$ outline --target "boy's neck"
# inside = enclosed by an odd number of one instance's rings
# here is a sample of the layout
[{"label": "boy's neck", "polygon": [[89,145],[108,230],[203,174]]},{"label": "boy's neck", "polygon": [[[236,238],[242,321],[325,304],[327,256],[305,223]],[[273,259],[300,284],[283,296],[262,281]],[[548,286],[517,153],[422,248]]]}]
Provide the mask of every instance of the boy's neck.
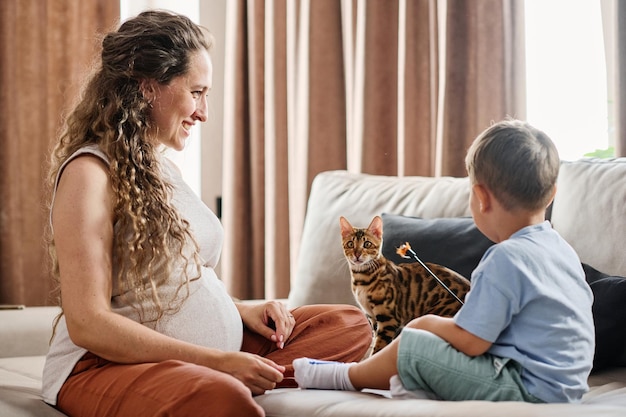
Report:
[{"label": "boy's neck", "polygon": [[512,212],[510,211],[502,210],[497,217],[497,225],[495,227],[498,239],[498,243],[507,239],[518,231],[526,227],[543,223],[545,220],[545,211],[542,210],[538,211],[516,210]]}]

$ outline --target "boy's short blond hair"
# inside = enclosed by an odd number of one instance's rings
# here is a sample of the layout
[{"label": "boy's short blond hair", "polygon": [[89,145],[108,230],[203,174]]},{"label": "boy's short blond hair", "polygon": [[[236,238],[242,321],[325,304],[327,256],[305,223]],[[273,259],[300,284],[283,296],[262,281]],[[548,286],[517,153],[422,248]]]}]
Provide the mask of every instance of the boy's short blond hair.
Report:
[{"label": "boy's short blond hair", "polygon": [[545,133],[525,122],[517,120],[505,120],[494,124],[481,133],[470,146],[465,160],[468,173],[472,184],[480,183],[487,187],[504,208],[511,211],[516,209],[535,210],[546,208],[551,201],[558,174],[560,163],[558,152],[553,142]]}]

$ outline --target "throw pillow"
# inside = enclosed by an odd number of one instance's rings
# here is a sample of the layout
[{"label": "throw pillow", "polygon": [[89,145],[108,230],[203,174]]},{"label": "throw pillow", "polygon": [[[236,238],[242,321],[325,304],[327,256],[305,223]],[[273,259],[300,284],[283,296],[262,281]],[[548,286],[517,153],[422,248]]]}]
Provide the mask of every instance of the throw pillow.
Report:
[{"label": "throw pillow", "polygon": [[410,244],[411,248],[423,262],[431,262],[445,266],[470,279],[472,272],[479,262],[485,252],[493,243],[477,229],[471,217],[442,218],[428,219],[412,217],[383,213],[383,255],[394,263],[415,262],[414,260],[403,258],[396,253],[396,249],[406,242]]},{"label": "throw pillow", "polygon": [[626,366],[625,356],[626,352],[626,333],[624,329],[626,325],[626,278],[605,274],[588,265],[583,263],[585,274],[594,296],[592,310],[595,328],[596,342],[593,370],[597,371],[612,366]]}]

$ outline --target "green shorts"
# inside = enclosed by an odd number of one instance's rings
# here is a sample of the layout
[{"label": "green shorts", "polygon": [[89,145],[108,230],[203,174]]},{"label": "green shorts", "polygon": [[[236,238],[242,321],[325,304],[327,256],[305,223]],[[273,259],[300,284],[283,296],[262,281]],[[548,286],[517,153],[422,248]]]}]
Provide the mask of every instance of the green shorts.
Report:
[{"label": "green shorts", "polygon": [[516,362],[507,358],[501,358],[488,353],[475,357],[471,357],[460,352],[438,336],[423,330],[405,328],[401,334],[397,362],[398,374],[405,389],[409,391],[421,390],[434,394],[437,398],[454,401],[471,400],[504,401],[519,401],[537,403],[544,402],[528,393],[521,379],[522,367]]}]

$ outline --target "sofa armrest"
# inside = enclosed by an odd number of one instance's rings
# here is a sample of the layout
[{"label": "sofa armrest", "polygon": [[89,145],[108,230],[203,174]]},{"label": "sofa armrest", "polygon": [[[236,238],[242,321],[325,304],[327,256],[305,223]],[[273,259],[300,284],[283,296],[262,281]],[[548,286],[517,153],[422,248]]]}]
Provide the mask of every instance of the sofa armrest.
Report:
[{"label": "sofa armrest", "polygon": [[59,307],[28,307],[21,309],[10,309],[0,310],[0,342],[0,358],[7,357],[31,356],[44,355],[48,352],[50,336],[51,338],[53,320],[60,311]]}]

